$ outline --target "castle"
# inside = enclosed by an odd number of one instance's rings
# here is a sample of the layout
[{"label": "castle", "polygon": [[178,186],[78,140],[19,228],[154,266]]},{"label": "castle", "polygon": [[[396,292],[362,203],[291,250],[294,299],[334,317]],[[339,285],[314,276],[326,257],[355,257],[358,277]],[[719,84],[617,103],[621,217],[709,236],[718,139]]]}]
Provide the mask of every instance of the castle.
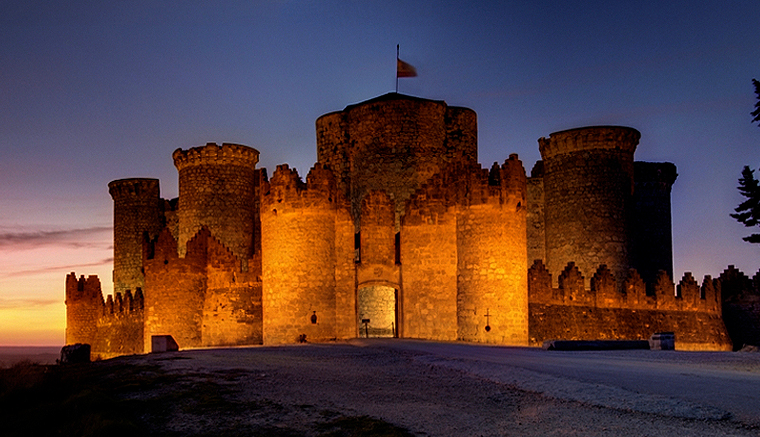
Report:
[{"label": "castle", "polygon": [[687,273],[677,286],[673,284],[670,191],[677,175],[674,164],[633,162],[640,133],[630,127],[588,127],[554,133],[539,140],[541,156],[528,177],[516,154],[486,170],[477,161],[477,115],[471,110],[436,101],[391,93],[324,115],[316,120],[317,162],[303,181],[295,170],[280,164],[269,178],[265,169],[256,168],[260,152],[242,145],[213,143],[172,153],[179,176],[179,199],[162,200],[157,179],[112,180],[108,188],[114,202],[114,295],[103,299],[98,277],[66,276],[67,344],[90,343],[94,354],[103,357],[148,352],[152,335],[172,335],[181,348],[325,341],[363,337],[393,337],[515,345],[539,345],[546,339],[645,339],[657,331],[675,331],[679,349],[730,350],[732,343],[722,318],[721,280],[706,277],[700,285]]}]

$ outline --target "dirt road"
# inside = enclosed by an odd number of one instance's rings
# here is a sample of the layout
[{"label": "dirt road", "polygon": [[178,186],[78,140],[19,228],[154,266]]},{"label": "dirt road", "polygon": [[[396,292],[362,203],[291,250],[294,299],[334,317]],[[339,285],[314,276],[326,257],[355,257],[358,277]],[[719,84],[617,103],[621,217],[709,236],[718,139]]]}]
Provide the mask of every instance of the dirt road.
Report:
[{"label": "dirt road", "polygon": [[[349,343],[186,351],[175,353],[119,358],[132,363],[157,365],[168,374],[183,375],[181,385],[212,382],[226,389],[226,399],[237,408],[220,410],[214,417],[194,415],[179,407],[164,425],[166,429],[190,435],[216,430],[239,435],[290,435],[322,435],[320,425],[337,416],[376,418],[420,436],[592,435],[629,436],[699,435],[703,436],[760,435],[760,354],[635,351],[595,352],[549,352],[537,349],[496,347],[400,340],[356,340]],[[142,391],[139,396],[151,396],[151,390],[171,390],[165,386]]]}]

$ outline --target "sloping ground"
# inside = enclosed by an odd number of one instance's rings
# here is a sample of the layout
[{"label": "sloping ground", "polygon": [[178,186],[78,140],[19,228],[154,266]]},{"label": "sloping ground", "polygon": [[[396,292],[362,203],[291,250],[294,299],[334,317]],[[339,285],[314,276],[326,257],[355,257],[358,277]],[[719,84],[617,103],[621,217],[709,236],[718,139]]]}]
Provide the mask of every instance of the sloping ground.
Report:
[{"label": "sloping ground", "polygon": [[[579,378],[570,367],[562,371],[567,377],[528,367],[536,359],[569,364],[580,357],[594,359],[594,355],[558,355],[534,349],[504,348],[425,342],[382,340],[332,344],[183,351],[172,353],[126,357],[79,366],[52,367],[24,366],[4,370],[0,379],[0,420],[3,424],[3,435],[46,435],[293,436],[408,436],[597,435],[632,436],[699,435],[703,436],[758,435],[760,429],[723,409],[679,398],[641,393]],[[753,385],[760,374],[760,354],[743,354],[738,361],[726,352],[706,366],[708,372],[728,366],[732,372],[742,372]],[[654,367],[659,361],[690,360],[692,355],[652,354]],[[597,353],[600,363],[626,359],[626,354]],[[504,357],[511,354],[526,359],[528,364],[505,364]]]}]

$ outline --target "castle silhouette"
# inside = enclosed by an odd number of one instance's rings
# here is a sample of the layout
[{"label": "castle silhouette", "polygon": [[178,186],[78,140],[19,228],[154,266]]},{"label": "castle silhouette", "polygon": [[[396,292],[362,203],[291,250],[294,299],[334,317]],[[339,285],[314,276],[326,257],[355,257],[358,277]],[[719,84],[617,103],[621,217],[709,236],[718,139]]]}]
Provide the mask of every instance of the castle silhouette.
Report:
[{"label": "castle silhouette", "polygon": [[99,357],[148,352],[153,335],[172,335],[181,348],[327,341],[364,337],[396,337],[511,345],[538,345],[548,339],[647,339],[653,332],[674,331],[680,349],[730,350],[732,345],[722,317],[721,281],[706,277],[700,285],[687,273],[677,286],[673,283],[670,190],[677,176],[674,164],[633,161],[640,134],[633,128],[612,126],[586,127],[554,133],[538,140],[541,156],[528,177],[516,154],[486,170],[478,162],[476,113],[470,109],[450,106],[443,102],[390,93],[317,118],[317,162],[303,181],[295,170],[281,164],[269,178],[266,169],[256,167],[260,152],[244,145],[212,143],[172,153],[179,176],[179,199],[163,200],[156,179],[113,180],[108,187],[114,202],[114,295],[104,300],[97,276],[66,278],[67,344],[88,343]]}]

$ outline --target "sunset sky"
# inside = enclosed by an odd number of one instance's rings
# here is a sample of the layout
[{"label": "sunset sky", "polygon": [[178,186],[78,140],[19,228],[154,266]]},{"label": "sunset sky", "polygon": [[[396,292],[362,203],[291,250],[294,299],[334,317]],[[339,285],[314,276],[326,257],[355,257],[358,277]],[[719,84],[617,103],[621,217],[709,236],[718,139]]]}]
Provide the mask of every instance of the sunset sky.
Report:
[{"label": "sunset sky", "polygon": [[636,127],[642,134],[636,160],[674,162],[680,173],[672,191],[675,278],[690,270],[700,282],[705,273],[716,276],[731,263],[752,276],[760,267],[760,247],[740,240],[751,232],[728,216],[742,199],[735,187],[743,165],[760,168],[760,127],[752,124],[750,114],[756,101],[751,79],[760,77],[760,3],[756,1],[491,1],[263,1],[257,2],[0,0],[0,345],[63,345],[65,324],[64,281],[67,272],[100,276],[105,294],[112,291],[112,203],[106,183],[125,177],[159,177],[163,198],[177,197],[177,174],[170,156],[175,149],[229,141],[257,148],[270,175],[277,164],[288,163],[304,176],[316,159],[314,120],[319,116],[394,90],[396,45],[401,45],[401,59],[416,67],[419,77],[400,79],[399,92],[471,108],[479,114],[479,160],[485,167],[518,152],[528,172],[539,157],[537,138],[568,128],[609,124]]}]

